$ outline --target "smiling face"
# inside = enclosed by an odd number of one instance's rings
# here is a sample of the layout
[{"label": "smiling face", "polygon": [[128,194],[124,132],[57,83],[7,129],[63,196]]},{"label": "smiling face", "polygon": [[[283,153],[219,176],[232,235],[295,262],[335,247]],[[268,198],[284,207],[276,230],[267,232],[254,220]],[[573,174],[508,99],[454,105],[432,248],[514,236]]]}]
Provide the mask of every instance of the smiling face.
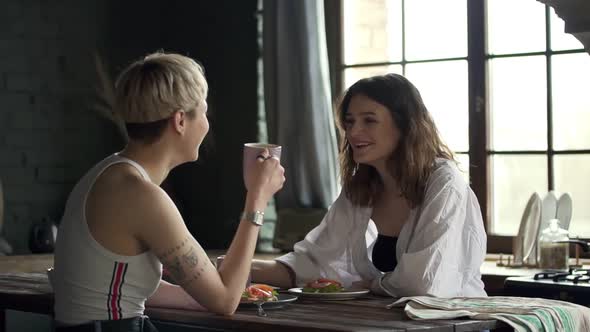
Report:
[{"label": "smiling face", "polygon": [[344,127],[347,141],[349,142],[352,149],[354,161],[357,163],[369,165],[378,168],[385,168],[388,161],[397,148],[400,138],[400,131],[395,122],[389,110],[384,106],[376,102],[363,94],[357,94],[352,97],[347,111],[344,118]]}]

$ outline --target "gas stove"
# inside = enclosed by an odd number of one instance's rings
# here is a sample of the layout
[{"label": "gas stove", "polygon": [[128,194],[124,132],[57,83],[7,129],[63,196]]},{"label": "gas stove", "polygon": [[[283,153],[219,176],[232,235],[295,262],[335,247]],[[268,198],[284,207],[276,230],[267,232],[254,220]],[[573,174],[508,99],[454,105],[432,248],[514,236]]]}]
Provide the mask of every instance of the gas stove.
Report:
[{"label": "gas stove", "polygon": [[548,271],[537,273],[533,276],[519,277],[510,277],[505,280],[504,287],[506,295],[511,296],[534,297],[562,300],[586,306],[590,306],[590,269],[570,268],[568,272],[562,271]]}]

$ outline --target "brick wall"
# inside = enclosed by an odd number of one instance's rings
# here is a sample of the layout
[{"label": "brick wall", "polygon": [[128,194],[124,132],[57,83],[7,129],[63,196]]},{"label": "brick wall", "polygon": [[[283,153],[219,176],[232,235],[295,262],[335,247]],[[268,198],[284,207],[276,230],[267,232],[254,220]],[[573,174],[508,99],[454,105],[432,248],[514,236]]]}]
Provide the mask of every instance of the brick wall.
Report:
[{"label": "brick wall", "polygon": [[[346,35],[344,40],[345,60],[347,64],[375,63],[401,60],[401,34],[393,33],[389,30],[400,31],[401,24],[400,1],[378,0],[360,0],[358,1],[343,2],[346,26],[344,30]],[[360,79],[371,76],[384,74],[393,71],[393,67],[385,66],[372,66],[352,69],[347,69],[344,74],[344,84],[346,88]]]},{"label": "brick wall", "polygon": [[350,50],[355,53],[354,57],[362,62],[370,62],[366,60],[379,60],[383,61],[389,59],[389,45],[391,37],[387,36],[388,12],[388,0],[366,0],[355,2],[351,4],[354,8],[351,12],[354,17],[354,26],[351,30],[357,35],[352,38],[357,41]]},{"label": "brick wall", "polygon": [[223,248],[232,238],[243,203],[244,195],[241,171],[241,157],[242,143],[256,139],[257,87],[256,0],[215,0],[203,1],[164,0],[55,0],[3,0],[0,6],[0,181],[4,182],[5,220],[1,234],[12,244],[18,254],[28,251],[28,235],[31,225],[47,216],[57,221],[61,217],[65,201],[74,184],[94,163],[123,146],[114,126],[93,112],[90,107],[95,97],[96,77],[93,57],[96,50],[105,60],[113,76],[131,61],[145,54],[161,49],[190,55],[204,64],[210,89],[209,101],[212,130],[207,139],[215,142],[214,148],[202,152],[199,163],[187,164],[171,173],[181,211],[189,228],[204,247]]},{"label": "brick wall", "polygon": [[113,126],[98,116],[90,109],[93,93],[94,67],[91,52],[105,41],[106,1],[85,1],[84,6],[76,5],[76,1],[3,0],[0,12],[0,179],[4,184],[5,206],[3,233],[17,253],[27,252],[28,248],[27,238],[31,224],[39,221],[44,217],[59,219],[63,210],[64,201],[75,182],[93,163],[120,147],[121,143]]}]

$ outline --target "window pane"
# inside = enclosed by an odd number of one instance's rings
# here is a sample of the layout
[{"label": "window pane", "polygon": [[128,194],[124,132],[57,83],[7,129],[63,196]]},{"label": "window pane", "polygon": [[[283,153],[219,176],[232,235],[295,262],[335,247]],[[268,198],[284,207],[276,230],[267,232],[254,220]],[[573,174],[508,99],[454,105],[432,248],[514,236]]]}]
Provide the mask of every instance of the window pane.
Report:
[{"label": "window pane", "polygon": [[467,56],[467,6],[465,0],[446,1],[434,0],[413,0],[411,1],[405,1],[405,19],[406,27],[405,31],[406,35],[405,41],[406,45],[406,59],[412,60],[425,59],[436,59],[454,57],[462,57]]},{"label": "window pane", "polygon": [[402,37],[401,0],[348,0],[343,2],[344,8],[344,62],[347,64],[352,64],[382,62],[392,62],[401,61],[402,57]]},{"label": "window pane", "polygon": [[496,0],[487,0],[487,7],[488,53],[493,54],[522,53],[528,52],[543,51],[546,49],[545,37],[545,5],[536,1],[528,1],[520,0],[516,1]]},{"label": "window pane", "polygon": [[378,66],[364,67],[346,68],[344,72],[344,78],[345,88],[347,88],[359,80],[363,78],[379,75],[383,75],[389,73],[395,73],[401,75],[403,70],[401,65],[390,65],[388,66]]},{"label": "window pane", "polygon": [[590,149],[590,100],[587,95],[590,89],[590,56],[585,53],[574,54],[554,55],[552,58],[552,69],[553,111],[552,113],[554,125],[553,129],[554,133],[554,148],[558,150],[579,149]]},{"label": "window pane", "polygon": [[454,61],[433,62],[412,64],[406,65],[406,76],[419,90],[426,106],[432,115],[439,131],[444,140],[453,151],[468,151],[468,84],[467,60]]},{"label": "window pane", "polygon": [[465,181],[469,184],[471,183],[470,179],[469,166],[469,155],[465,153],[459,153],[455,154],[456,159],[459,163],[458,167],[461,172],[463,173]]},{"label": "window pane", "polygon": [[572,219],[570,225],[570,235],[576,235],[582,237],[590,237],[590,203],[590,173],[590,155],[558,155],[554,157],[555,173],[555,181],[556,191],[563,193],[567,192],[572,196],[573,208]]},{"label": "window pane", "polygon": [[490,85],[490,93],[491,147],[495,150],[547,150],[546,79],[546,61],[544,56],[532,56],[530,57],[521,57],[492,59],[489,63]]},{"label": "window pane", "polygon": [[547,191],[548,186],[547,181],[547,157],[543,155],[513,155],[509,156],[499,155],[494,155],[492,159],[492,210],[493,214],[492,219],[492,232],[495,234],[516,236],[524,209],[530,197],[534,192],[538,192],[542,198]]},{"label": "window pane", "polygon": [[583,45],[577,38],[570,34],[565,32],[565,25],[563,20],[556,15],[553,8],[550,9],[551,31],[551,50],[583,49]]}]

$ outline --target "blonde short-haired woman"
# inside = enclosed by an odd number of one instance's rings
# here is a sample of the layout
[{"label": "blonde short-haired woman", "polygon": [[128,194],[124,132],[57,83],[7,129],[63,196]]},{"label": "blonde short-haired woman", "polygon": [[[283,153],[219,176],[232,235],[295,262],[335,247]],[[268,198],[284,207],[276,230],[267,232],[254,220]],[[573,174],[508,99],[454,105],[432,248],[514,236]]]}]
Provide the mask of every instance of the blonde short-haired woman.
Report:
[{"label": "blonde short-haired woman", "polygon": [[[176,206],[160,185],[172,169],[180,164],[197,160],[200,146],[209,128],[207,117],[207,84],[201,66],[188,57],[176,54],[155,53],[135,62],[122,72],[116,84],[116,111],[124,119],[130,141],[123,150],[106,158],[93,167],[79,182],[70,194],[58,234],[55,256],[55,270],[52,280],[55,292],[55,314],[58,331],[92,330],[100,325],[100,330],[151,331],[156,330],[143,314],[146,299],[149,305],[200,309],[222,314],[231,314],[236,310],[247,279],[260,226],[252,220],[252,215],[264,210],[270,198],[284,185],[284,171],[277,159],[268,157],[268,151],[260,155],[249,179],[243,216],[227,254],[222,268],[218,271],[208,258],[204,250],[189,232]],[[161,280],[163,265],[179,285],[173,285]]]}]

